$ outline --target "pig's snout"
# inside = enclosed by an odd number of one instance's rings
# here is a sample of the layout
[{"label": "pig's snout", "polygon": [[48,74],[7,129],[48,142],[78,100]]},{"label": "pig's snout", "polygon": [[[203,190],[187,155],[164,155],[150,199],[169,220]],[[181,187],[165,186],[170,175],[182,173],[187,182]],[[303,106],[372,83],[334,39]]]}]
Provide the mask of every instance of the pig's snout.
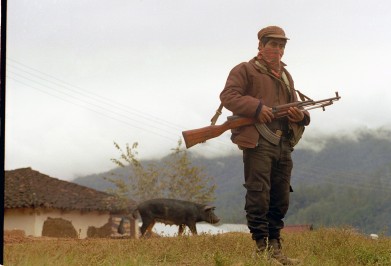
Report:
[{"label": "pig's snout", "polygon": [[207,214],[206,219],[207,217],[206,221],[212,224],[215,224],[219,222],[220,220],[215,214],[214,212],[215,208],[214,206],[206,206],[205,205],[204,210],[206,213]]},{"label": "pig's snout", "polygon": [[215,224],[219,222],[221,220],[215,215],[213,215],[211,219],[211,222],[209,223]]}]

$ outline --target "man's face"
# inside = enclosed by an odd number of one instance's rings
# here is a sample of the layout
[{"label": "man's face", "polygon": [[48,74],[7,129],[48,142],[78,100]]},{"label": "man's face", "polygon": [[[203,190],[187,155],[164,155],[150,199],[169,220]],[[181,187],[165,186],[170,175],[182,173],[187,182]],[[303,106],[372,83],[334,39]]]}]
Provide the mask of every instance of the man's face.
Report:
[{"label": "man's face", "polygon": [[287,41],[283,39],[277,39],[273,38],[269,40],[264,47],[265,48],[270,48],[279,49],[281,57],[283,56],[285,47]]}]

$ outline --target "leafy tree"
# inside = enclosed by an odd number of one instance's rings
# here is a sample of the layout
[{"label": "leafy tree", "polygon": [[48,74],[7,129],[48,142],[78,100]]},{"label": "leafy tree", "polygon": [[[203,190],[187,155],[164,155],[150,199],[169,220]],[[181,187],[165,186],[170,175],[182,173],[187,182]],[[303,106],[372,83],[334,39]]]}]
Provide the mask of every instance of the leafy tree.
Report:
[{"label": "leafy tree", "polygon": [[117,188],[110,191],[113,192],[123,199],[130,198],[138,200],[144,200],[156,197],[162,197],[163,193],[164,187],[160,179],[159,172],[160,174],[159,168],[156,164],[150,163],[145,167],[141,164],[137,158],[138,153],[137,150],[138,144],[136,141],[131,147],[127,143],[125,152],[115,141],[114,146],[120,153],[120,157],[117,159],[111,159],[117,166],[129,169],[130,173],[127,180],[119,178],[105,178],[114,184]]},{"label": "leafy tree", "polygon": [[216,186],[211,184],[213,180],[204,173],[204,169],[196,166],[192,166],[192,163],[186,150],[181,148],[182,144],[180,139],[177,146],[168,158],[167,165],[164,171],[167,177],[166,190],[167,196],[170,198],[177,198],[185,200],[191,200],[205,203],[214,201],[214,193]]},{"label": "leafy tree", "polygon": [[193,165],[189,156],[186,150],[182,148],[182,142],[180,139],[177,146],[170,155],[163,160],[160,164],[150,163],[144,165],[137,159],[138,151],[137,153],[138,144],[136,141],[131,147],[127,143],[125,152],[115,141],[114,144],[115,148],[121,153],[119,159],[110,159],[118,166],[124,168],[129,168],[129,175],[127,179],[115,178],[105,178],[117,187],[110,191],[125,199],[131,198],[138,201],[142,201],[153,198],[164,197],[193,201],[201,203],[208,203],[214,201],[214,194],[216,186],[212,182],[212,178],[205,175],[202,168]]}]

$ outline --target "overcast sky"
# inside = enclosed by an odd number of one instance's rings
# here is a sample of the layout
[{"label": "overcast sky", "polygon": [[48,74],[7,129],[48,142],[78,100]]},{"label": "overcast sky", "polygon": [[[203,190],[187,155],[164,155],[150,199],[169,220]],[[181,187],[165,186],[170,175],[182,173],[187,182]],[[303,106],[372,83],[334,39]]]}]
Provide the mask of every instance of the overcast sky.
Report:
[{"label": "overcast sky", "polygon": [[[29,167],[54,177],[69,180],[78,176],[107,171],[115,166],[109,159],[119,157],[113,141],[124,147],[126,143],[139,142],[139,158],[159,158],[169,153],[176,146],[182,131],[206,126],[219,104],[219,94],[223,88],[229,71],[237,64],[251,59],[257,52],[257,33],[263,26],[278,25],[284,28],[289,39],[283,59],[294,79],[296,88],[314,99],[330,98],[338,91],[342,99],[324,112],[317,110],[312,111],[312,124],[306,130],[304,139],[311,139],[320,134],[342,134],[360,129],[391,128],[391,112],[390,73],[389,69],[391,40],[391,0],[374,1],[334,0],[320,1],[308,0],[288,1],[164,0],[120,0],[109,1],[93,0],[71,1],[43,0],[8,0],[7,27],[6,156],[6,170]],[[194,152],[206,155],[221,155],[238,152],[227,134],[192,148]],[[230,112],[225,111],[217,123],[223,123]]]}]

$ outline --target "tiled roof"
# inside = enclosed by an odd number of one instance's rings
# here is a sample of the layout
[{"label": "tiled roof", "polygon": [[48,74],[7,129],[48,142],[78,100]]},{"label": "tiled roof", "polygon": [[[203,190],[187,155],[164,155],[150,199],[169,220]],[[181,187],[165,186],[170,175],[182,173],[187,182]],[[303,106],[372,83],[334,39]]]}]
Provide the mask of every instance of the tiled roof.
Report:
[{"label": "tiled roof", "polygon": [[53,208],[67,210],[96,211],[109,211],[113,213],[117,213],[126,212],[127,209],[134,207],[135,202],[130,202],[126,207],[121,205],[121,201],[113,195],[73,183],[57,179],[41,173],[30,168],[22,168],[14,170],[5,171],[5,195],[4,206],[6,209],[15,208]]}]

